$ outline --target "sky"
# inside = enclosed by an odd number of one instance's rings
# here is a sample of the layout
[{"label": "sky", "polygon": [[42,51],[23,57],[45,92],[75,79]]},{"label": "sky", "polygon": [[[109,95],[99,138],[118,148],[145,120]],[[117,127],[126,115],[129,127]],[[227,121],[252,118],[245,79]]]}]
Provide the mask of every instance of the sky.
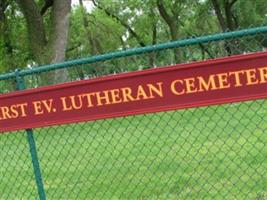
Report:
[{"label": "sky", "polygon": [[[94,7],[92,1],[88,0],[84,0],[83,3],[88,12],[90,12],[93,8]],[[72,6],[80,5],[79,4],[79,0],[72,0]]]}]

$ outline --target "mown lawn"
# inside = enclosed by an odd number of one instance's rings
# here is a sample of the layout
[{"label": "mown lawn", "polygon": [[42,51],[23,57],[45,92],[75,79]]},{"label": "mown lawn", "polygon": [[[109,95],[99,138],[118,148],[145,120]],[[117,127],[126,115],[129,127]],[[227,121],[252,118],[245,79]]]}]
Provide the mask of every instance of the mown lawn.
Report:
[{"label": "mown lawn", "polygon": [[[263,200],[267,199],[267,100],[260,100],[244,103],[167,112],[106,120],[39,129],[34,130],[47,198],[48,199],[94,199],[98,200],[135,199],[230,199],[246,199]],[[21,132],[0,135],[0,199],[37,199],[37,194],[25,132]]]}]

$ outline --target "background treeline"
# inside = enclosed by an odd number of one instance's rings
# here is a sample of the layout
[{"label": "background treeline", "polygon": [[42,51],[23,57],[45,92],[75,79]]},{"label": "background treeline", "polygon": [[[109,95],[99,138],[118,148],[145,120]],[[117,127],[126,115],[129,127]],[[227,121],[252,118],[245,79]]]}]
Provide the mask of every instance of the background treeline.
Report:
[{"label": "background treeline", "polygon": [[[168,41],[194,37],[209,34],[265,25],[267,21],[267,0],[77,0],[72,2],[68,0],[0,0],[0,72],[4,73],[19,68],[28,68],[71,59],[75,59],[133,47],[141,47]],[[141,69],[182,62],[212,58],[260,50],[266,46],[267,37],[260,35],[256,37],[231,40],[213,44],[208,44],[170,50],[122,59],[118,59],[103,63],[98,63],[69,70],[59,70],[42,75],[43,80],[47,83],[63,82],[69,79],[82,79],[102,74]]]}]

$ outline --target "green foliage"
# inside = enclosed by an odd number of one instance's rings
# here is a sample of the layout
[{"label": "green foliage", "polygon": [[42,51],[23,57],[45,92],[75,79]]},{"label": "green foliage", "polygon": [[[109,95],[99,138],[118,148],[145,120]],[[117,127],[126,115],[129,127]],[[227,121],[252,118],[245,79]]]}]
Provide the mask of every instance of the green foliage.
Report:
[{"label": "green foliage", "polygon": [[18,10],[17,4],[13,3],[5,10],[5,21],[0,21],[3,25],[4,29],[0,31],[3,32],[0,38],[0,71],[5,72],[3,71],[8,71],[13,70],[17,68],[24,68],[33,61],[31,54],[28,49],[28,39],[26,27],[24,23],[25,22],[24,18]]},{"label": "green foliage", "polygon": [[[168,25],[161,15],[157,6],[157,0],[96,0],[96,5],[89,10],[87,10],[78,5],[72,7],[71,20],[69,31],[68,47],[66,53],[66,59],[73,59],[128,48],[164,42],[171,40],[171,35]],[[211,0],[203,0],[191,1],[187,0],[179,1],[166,0],[162,1],[167,13],[171,16],[177,16],[171,19],[177,24],[178,39],[193,37],[222,31]],[[12,53],[7,52],[5,45],[6,38],[0,37],[0,72],[5,72],[19,68],[24,68],[27,66],[34,66],[37,62],[34,58],[29,48],[29,38],[24,16],[15,2],[11,1],[7,1],[9,4],[4,13],[6,17],[6,22],[0,21],[1,24],[6,23],[9,40],[12,47]],[[246,0],[248,1],[237,0],[231,9],[232,14],[236,19],[239,29],[258,26],[266,24],[267,18],[267,9],[265,0]],[[109,71],[124,71],[140,69],[155,66],[155,61],[151,55],[148,59],[132,58],[136,61],[129,64],[129,60],[119,61],[114,61]],[[159,63],[176,63],[173,59],[173,52],[170,51],[163,56],[158,55]],[[209,52],[215,57],[219,56],[219,52],[226,51],[223,44],[217,48],[207,47]],[[51,26],[49,8],[44,17],[44,23],[48,32]],[[259,50],[259,45],[266,46],[267,42],[264,38],[258,36],[255,48]],[[82,70],[82,76],[87,76],[98,71],[97,66],[93,66],[94,70]],[[41,9],[45,2],[44,0],[35,0],[41,11]],[[223,11],[224,1],[217,0],[222,10],[223,17],[227,17]],[[182,52],[180,60],[184,60],[189,56],[186,52]],[[245,51],[243,44],[239,44],[239,49],[238,53]],[[208,58],[199,53],[198,57]],[[71,76],[77,76],[76,72],[72,72]],[[119,68],[124,64],[124,68]]]}]

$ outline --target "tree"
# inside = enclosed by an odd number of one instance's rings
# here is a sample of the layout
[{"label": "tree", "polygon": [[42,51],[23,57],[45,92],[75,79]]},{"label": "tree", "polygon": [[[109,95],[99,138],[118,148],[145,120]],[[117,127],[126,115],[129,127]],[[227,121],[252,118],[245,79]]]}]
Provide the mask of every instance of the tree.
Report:
[{"label": "tree", "polygon": [[[215,33],[222,31],[233,30],[263,25],[267,21],[265,0],[249,0],[245,1],[235,0],[198,0],[194,1],[182,0],[78,0],[78,5],[71,7],[70,0],[0,0],[0,71],[6,72],[18,68],[35,67],[46,64],[60,62],[66,59],[73,59],[140,46],[142,47],[159,43]],[[130,71],[152,67],[203,59],[220,57],[228,55],[260,50],[267,45],[267,36],[258,34],[257,36],[226,40],[214,43],[208,43],[151,53],[112,60],[101,63],[96,63],[66,70],[59,70],[42,75],[44,84],[50,84],[72,80],[88,78],[93,76],[126,71]],[[93,6],[90,10],[86,10],[85,5],[90,1]],[[37,87],[38,81],[32,79],[33,85]]]},{"label": "tree", "polygon": [[[170,37],[169,35],[171,41],[175,41],[185,35],[188,37],[191,37],[195,35],[190,31],[193,30],[195,32],[192,28],[189,32],[186,28],[186,23],[190,20],[190,24],[193,25],[192,22],[196,15],[194,16],[193,17],[191,13],[196,13],[199,8],[200,4],[196,1],[192,2],[192,1],[183,0],[183,1],[179,0],[167,1],[160,0],[156,0],[156,5],[158,9],[160,15],[168,27],[170,35]],[[178,63],[182,61],[184,56],[183,55],[180,49],[175,49],[174,52],[174,63]],[[209,53],[206,48],[202,45],[200,45],[200,49]]]},{"label": "tree", "polygon": [[[220,26],[223,32],[230,31],[232,31],[238,28],[239,25],[238,22],[236,13],[232,9],[237,0],[225,0],[218,2],[218,0],[211,0],[212,4],[214,9]],[[231,48],[231,43],[236,41],[227,41],[229,42],[225,42],[225,48],[228,53],[228,55],[230,55],[234,52],[233,51]],[[237,45],[239,44],[234,44]]]},{"label": "tree", "polygon": [[[123,0],[119,2],[115,1],[110,2],[101,0],[92,0],[92,1],[96,8],[102,11],[109,17],[119,23],[126,30],[124,34],[120,37],[122,42],[123,48],[127,45],[122,38],[126,38],[130,43],[131,37],[135,40],[139,46],[144,47],[150,44],[154,45],[157,41],[157,22],[155,18],[155,12],[153,8],[150,4],[141,6],[145,2],[137,0],[138,1],[126,0],[128,1]],[[149,62],[149,66],[155,66],[155,53],[151,53],[148,58]],[[149,25],[143,27],[142,24]],[[141,30],[138,26],[142,26]],[[142,23],[139,23],[140,20]],[[149,36],[150,38],[146,37]]]},{"label": "tree", "polygon": [[229,31],[233,31],[234,30],[239,26],[237,16],[235,12],[233,11],[233,7],[238,0],[225,0],[218,2],[218,0],[211,0],[212,4],[219,22],[221,28],[223,32]]},{"label": "tree", "polygon": [[[37,3],[33,0],[16,0],[26,20],[26,25],[28,33],[29,42],[29,46],[34,57],[38,64],[40,65],[59,62],[64,61],[68,38],[69,20],[70,13],[71,9],[71,0],[46,0],[43,9],[40,9]],[[47,84],[49,84],[67,81],[68,77],[67,69],[62,69],[47,73],[45,80]],[[46,13],[51,6],[50,17],[47,21],[50,24],[46,27],[44,22]]]}]

